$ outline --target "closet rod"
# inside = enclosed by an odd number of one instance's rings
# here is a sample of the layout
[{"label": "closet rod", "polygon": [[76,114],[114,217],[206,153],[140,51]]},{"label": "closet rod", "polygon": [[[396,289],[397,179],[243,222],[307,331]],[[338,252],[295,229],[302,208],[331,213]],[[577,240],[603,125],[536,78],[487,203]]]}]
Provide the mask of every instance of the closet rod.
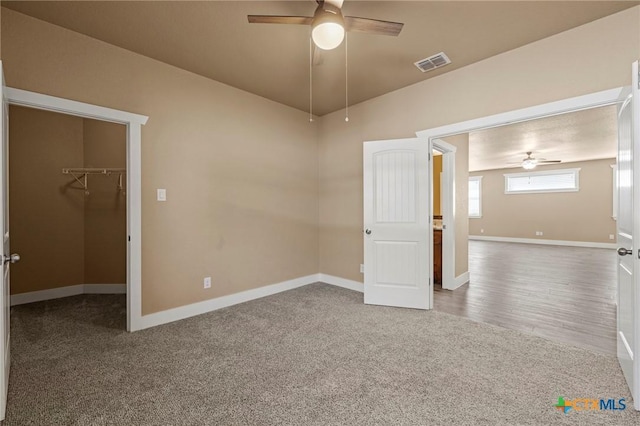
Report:
[{"label": "closet rod", "polygon": [[122,175],[126,173],[126,168],[62,168],[62,174],[70,174],[82,187],[85,191],[86,196],[90,194],[88,187],[88,181],[87,179],[88,175],[105,175],[118,174],[118,181],[117,190],[122,192],[124,195],[124,191]]},{"label": "closet rod", "polygon": [[84,174],[102,174],[121,173],[125,173],[127,168],[63,168],[62,171],[63,174],[81,175]]}]

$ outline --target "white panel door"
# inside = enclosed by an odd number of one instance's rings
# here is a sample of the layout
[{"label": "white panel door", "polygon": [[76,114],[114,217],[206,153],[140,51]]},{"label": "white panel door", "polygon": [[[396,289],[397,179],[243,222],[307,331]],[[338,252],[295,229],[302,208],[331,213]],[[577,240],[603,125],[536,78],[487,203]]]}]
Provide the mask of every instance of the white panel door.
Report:
[{"label": "white panel door", "polygon": [[0,317],[0,355],[3,365],[0,369],[0,420],[5,419],[10,363],[10,347],[9,343],[10,331],[10,263],[18,261],[20,256],[10,254],[8,202],[8,106],[5,96],[6,90],[1,62],[0,63],[1,94],[2,102],[2,118],[0,122],[0,134],[2,138],[2,147],[0,151],[0,162],[2,169],[0,180],[0,230],[3,240],[0,256],[2,263],[2,273],[0,277],[0,306],[2,310]]},{"label": "white panel door", "polygon": [[635,409],[640,409],[640,393],[638,388],[640,384],[638,352],[640,325],[638,316],[640,303],[640,264],[638,247],[640,240],[640,173],[635,173],[635,164],[640,164],[640,95],[638,73],[638,61],[632,65],[632,89],[626,92],[618,111],[618,137],[617,180],[618,202],[617,227],[618,255],[617,310],[617,354],[624,375],[633,396]]},{"label": "white panel door", "polygon": [[423,309],[430,309],[432,258],[431,248],[430,191],[430,142],[426,139],[408,139],[364,142],[364,303],[370,304]]}]

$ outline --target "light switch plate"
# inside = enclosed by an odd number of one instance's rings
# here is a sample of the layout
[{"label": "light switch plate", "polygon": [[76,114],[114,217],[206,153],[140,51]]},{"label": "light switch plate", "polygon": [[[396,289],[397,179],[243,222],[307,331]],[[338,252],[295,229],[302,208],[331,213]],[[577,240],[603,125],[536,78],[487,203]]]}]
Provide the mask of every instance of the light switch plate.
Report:
[{"label": "light switch plate", "polygon": [[157,189],[157,201],[165,201],[167,200],[166,195],[166,189]]}]

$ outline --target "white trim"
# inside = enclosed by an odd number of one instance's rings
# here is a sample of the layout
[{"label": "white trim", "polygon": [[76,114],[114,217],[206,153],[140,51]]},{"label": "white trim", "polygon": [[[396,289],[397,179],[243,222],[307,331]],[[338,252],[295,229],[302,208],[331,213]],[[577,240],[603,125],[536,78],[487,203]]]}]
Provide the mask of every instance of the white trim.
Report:
[{"label": "white trim", "polygon": [[612,215],[612,219],[617,221],[618,198],[617,179],[617,171],[618,167],[616,162],[616,164],[611,164],[610,166],[612,169],[613,186]]},{"label": "white trim", "polygon": [[318,281],[318,273],[307,276],[233,294],[203,301],[147,315],[142,316],[139,323],[140,329],[144,329],[188,318],[253,300],[268,296],[314,283]]},{"label": "white trim", "polygon": [[83,294],[84,285],[80,284],[78,285],[70,286],[31,292],[23,293],[11,295],[11,306],[24,304],[72,296]]},{"label": "white trim", "polygon": [[[427,138],[432,142],[440,138],[469,132],[474,130],[491,128],[551,116],[608,105],[620,103],[620,95],[624,92],[625,88],[616,88],[591,94],[571,98],[498,114],[428,129],[415,132],[418,137]],[[433,301],[433,286],[431,286],[430,300]],[[443,271],[443,286],[444,284],[444,269]]]},{"label": "white trim", "polygon": [[43,290],[11,295],[10,305],[13,306],[42,301],[49,300],[84,294],[122,294],[126,293],[126,284],[80,284],[75,285]]},{"label": "white trim", "polygon": [[417,137],[440,138],[467,132],[479,129],[484,129],[522,122],[555,115],[603,106],[615,104],[619,103],[619,97],[624,88],[616,88],[594,93],[516,110],[484,117],[424,130],[416,132]]},{"label": "white trim", "polygon": [[70,100],[18,89],[6,88],[6,96],[9,104],[24,106],[98,120],[125,124],[127,129],[127,233],[128,237],[127,256],[127,331],[135,331],[141,329],[142,306],[141,285],[142,276],[141,267],[141,252],[142,248],[141,233],[141,126],[147,122],[148,117],[141,115]]},{"label": "white trim", "polygon": [[[455,269],[455,225],[456,211],[455,207],[456,189],[455,191],[456,181],[455,177],[456,171],[456,157],[457,147],[454,146],[440,139],[434,139],[432,143],[433,148],[443,153],[443,161],[441,185],[441,211],[443,218],[442,247],[442,287],[446,289],[452,289],[455,285],[454,279]],[[433,294],[430,294],[430,309],[433,309]],[[433,266],[433,250],[430,250],[430,262]],[[433,236],[431,239],[430,247],[433,247]],[[433,208],[431,203],[431,213],[433,213]],[[431,176],[431,182],[433,182],[433,176]]]},{"label": "white trim", "polygon": [[626,354],[630,359],[632,362],[634,359],[634,353],[625,337],[623,332],[619,331],[618,334],[620,340],[624,346],[626,353]]},{"label": "white trim", "polygon": [[444,140],[437,138],[432,141],[433,145],[433,148],[443,153],[446,152],[456,153],[457,151],[457,147],[444,141]]},{"label": "white trim", "polygon": [[595,248],[616,249],[617,247],[615,243],[588,242],[578,241],[555,240],[541,239],[517,238],[507,237],[477,236],[469,235],[469,240],[504,242],[528,244],[553,245],[561,246],[580,247]]},{"label": "white trim", "polygon": [[10,104],[51,111],[103,121],[109,121],[119,123],[134,123],[142,125],[146,124],[148,117],[146,116],[113,109],[84,103],[14,88],[6,87],[6,96]]},{"label": "white trim", "polygon": [[455,287],[448,289],[449,290],[454,290],[467,283],[470,281],[470,272],[468,271],[456,277],[455,282]]},{"label": "white trim", "polygon": [[358,292],[363,293],[364,291],[364,284],[360,282],[347,279],[339,277],[321,273],[318,276],[318,281],[324,283],[336,286]]},{"label": "white trim", "polygon": [[141,180],[141,125],[131,124],[127,126],[128,131],[127,140],[127,189],[126,193],[127,201],[127,231],[128,235],[127,254],[127,330],[131,332],[141,329],[142,305],[142,266],[142,231]]}]

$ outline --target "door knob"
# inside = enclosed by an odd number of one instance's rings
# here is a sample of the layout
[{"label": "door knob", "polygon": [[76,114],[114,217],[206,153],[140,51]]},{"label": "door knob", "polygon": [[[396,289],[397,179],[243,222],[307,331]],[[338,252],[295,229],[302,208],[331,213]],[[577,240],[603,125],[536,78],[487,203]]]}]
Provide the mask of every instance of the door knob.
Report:
[{"label": "door knob", "polygon": [[372,230],[367,228],[365,231],[366,234],[369,235],[370,235],[372,231],[370,231]]},{"label": "door knob", "polygon": [[622,248],[618,248],[617,251],[618,255],[623,256],[628,255],[632,255],[632,250],[621,247]]},{"label": "door knob", "polygon": [[14,264],[20,261],[20,255],[15,253],[14,253],[9,256],[4,256],[4,263],[10,262],[10,263]]}]

